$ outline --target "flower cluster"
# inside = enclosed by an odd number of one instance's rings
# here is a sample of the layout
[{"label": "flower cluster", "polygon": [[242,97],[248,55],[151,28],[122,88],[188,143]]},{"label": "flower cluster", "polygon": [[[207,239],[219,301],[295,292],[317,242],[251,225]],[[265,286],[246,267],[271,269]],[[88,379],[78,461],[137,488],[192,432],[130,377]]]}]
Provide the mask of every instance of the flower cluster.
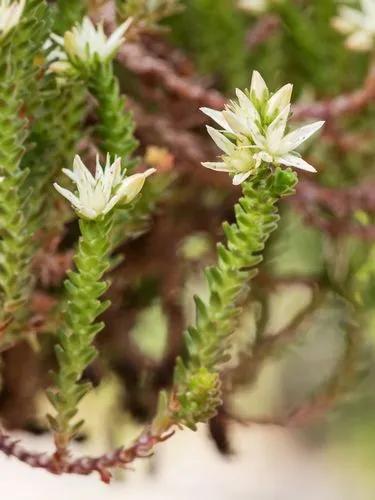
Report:
[{"label": "flower cluster", "polygon": [[221,127],[220,131],[209,126],[207,128],[208,132],[216,144],[224,153],[221,162],[204,162],[203,166],[215,170],[227,172],[233,175],[233,184],[240,184],[258,169],[262,162],[294,167],[311,172],[317,171],[294,150],[325,124],[322,120],[287,133],[287,126],[291,108],[290,100],[293,88],[291,84],[285,85],[272,95],[259,72],[253,71],[250,90],[245,92],[236,89],[237,101],[231,101],[221,112],[208,108],[200,108]]},{"label": "flower cluster", "polygon": [[339,10],[339,15],[333,18],[332,23],[333,27],[342,34],[347,35],[346,45],[349,49],[359,51],[369,51],[374,47],[375,37],[375,0],[361,0],[361,8],[360,10],[347,6],[341,6]]},{"label": "flower cluster", "polygon": [[4,38],[19,22],[23,13],[25,5],[26,0],[15,1],[9,0],[0,0],[0,38]]},{"label": "flower cluster", "polygon": [[124,36],[131,23],[132,19],[129,19],[118,27],[109,37],[105,35],[102,22],[96,27],[88,17],[85,17],[81,24],[75,26],[62,37],[55,34],[51,35],[58,47],[49,56],[53,61],[50,66],[50,71],[60,74],[74,71],[74,68],[78,66],[88,69],[95,67],[96,62],[106,62],[113,58],[119,48],[125,39]]},{"label": "flower cluster", "polygon": [[108,154],[104,169],[100,164],[98,156],[97,158],[95,176],[93,176],[89,170],[83,163],[78,154],[73,161],[73,170],[63,169],[63,172],[76,184],[77,190],[77,195],[67,189],[62,187],[56,183],[54,185],[57,191],[69,201],[80,216],[87,219],[94,219],[111,211],[114,206],[118,204],[127,204],[134,200],[141,190],[147,177],[156,171],[153,169],[149,169],[143,173],[139,173],[126,177],[125,172],[121,172],[121,159],[117,158],[112,164]]}]

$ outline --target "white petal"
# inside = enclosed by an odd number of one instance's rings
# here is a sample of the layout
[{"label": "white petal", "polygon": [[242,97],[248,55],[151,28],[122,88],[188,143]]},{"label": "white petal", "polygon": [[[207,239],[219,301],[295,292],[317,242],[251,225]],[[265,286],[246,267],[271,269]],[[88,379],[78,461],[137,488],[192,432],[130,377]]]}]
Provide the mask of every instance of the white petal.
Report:
[{"label": "white petal", "polygon": [[201,111],[212,119],[225,130],[232,132],[225,119],[222,112],[210,108],[204,107],[200,108]]},{"label": "white petal", "polygon": [[63,47],[64,45],[64,38],[61,36],[54,33],[51,33],[50,36],[50,38],[58,44],[58,45]]},{"label": "white petal", "polygon": [[237,174],[233,177],[233,185],[238,185],[242,183],[244,181],[250,176],[252,172],[250,171],[246,172]]},{"label": "white petal", "polygon": [[252,74],[251,84],[250,91],[251,98],[253,99],[255,98],[258,102],[262,102],[264,99],[268,99],[268,97],[269,93],[268,88],[264,80],[258,71],[254,70]]},{"label": "white petal", "polygon": [[107,214],[121,199],[122,201],[122,197],[117,193],[110,199],[103,210],[102,214]]},{"label": "white petal", "polygon": [[258,168],[262,162],[271,163],[273,162],[273,157],[268,153],[264,151],[259,151],[261,152],[255,153],[253,157],[256,162],[256,168]]},{"label": "white petal", "polygon": [[102,214],[97,212],[93,209],[88,207],[82,207],[79,209],[77,209],[78,213],[84,217],[88,219],[94,219],[98,217],[98,215],[100,215]]},{"label": "white petal", "polygon": [[259,113],[251,101],[246,95],[244,92],[239,89],[236,89],[236,94],[240,105],[240,109],[245,115],[248,119],[253,121],[254,122],[258,122],[260,119]]},{"label": "white petal", "polygon": [[342,6],[339,10],[339,16],[346,22],[348,26],[351,25],[351,30],[353,30],[362,26],[364,21],[364,17],[362,12],[358,10],[348,6]]},{"label": "white petal", "polygon": [[266,113],[268,117],[272,117],[276,113],[278,113],[286,107],[290,102],[293,89],[293,84],[286,84],[274,94],[272,95],[267,104]]},{"label": "white petal", "polygon": [[86,184],[90,186],[94,187],[96,183],[94,178],[91,173],[82,161],[79,155],[76,155],[73,162],[73,172],[76,178],[77,186],[79,188],[81,184],[81,186]]},{"label": "white petal", "polygon": [[107,43],[107,47],[108,55],[114,54],[113,53],[122,43],[124,41],[124,37],[123,36],[128,29],[132,22],[132,18],[129,18],[115,30],[112,34],[108,39]]},{"label": "white petal", "polygon": [[121,159],[120,157],[116,157],[115,161],[111,164],[106,167],[106,174],[108,171],[108,182],[109,180],[112,186],[112,187],[116,187],[116,185],[120,183],[122,179],[121,172]]},{"label": "white petal", "polygon": [[[100,163],[99,153],[96,156],[96,160],[95,177],[95,181],[97,181],[104,176],[104,171]],[[107,160],[106,169],[108,165],[108,153],[107,155]]]},{"label": "white petal", "polygon": [[125,203],[130,203],[138,195],[142,188],[147,177],[153,174],[157,170],[152,168],[142,173],[134,174],[124,179],[121,185],[116,194],[116,196],[118,195],[120,199],[125,198]]},{"label": "white petal", "polygon": [[359,30],[361,31],[357,31],[347,38],[346,43],[345,43],[348,48],[352,50],[361,51],[366,51],[371,50],[374,44],[374,39],[375,35],[363,30]]},{"label": "white petal", "polygon": [[235,145],[227,138],[220,132],[212,127],[208,126],[207,125],[207,130],[209,134],[217,146],[223,151],[227,154],[230,155],[235,149]]},{"label": "white petal", "polygon": [[228,166],[223,162],[203,162],[200,164],[205,167],[212,170],[224,172],[232,172],[232,169],[228,168]]},{"label": "white petal", "polygon": [[362,0],[361,5],[362,3],[362,9],[366,16],[367,16],[372,19],[374,19],[375,17],[375,4],[374,0]]},{"label": "white petal", "polygon": [[323,126],[325,122],[323,121],[319,121],[308,125],[304,126],[293,131],[286,135],[283,139],[281,143],[280,150],[280,154],[287,153],[295,149]]},{"label": "white petal", "polygon": [[303,170],[310,172],[316,173],[317,172],[315,168],[307,162],[300,157],[293,154],[286,154],[279,158],[278,159],[278,163],[282,164],[286,166],[290,166]]},{"label": "white petal", "polygon": [[75,184],[76,182],[76,177],[73,171],[68,169],[63,168],[62,171],[65,175],[71,179]]},{"label": "white petal", "polygon": [[334,29],[340,33],[345,34],[343,35],[350,34],[353,30],[353,24],[344,18],[340,16],[336,16],[331,19],[331,25]]},{"label": "white petal", "polygon": [[281,141],[284,135],[288,119],[290,112],[290,104],[288,104],[278,115],[272,122],[267,129],[266,135],[268,147],[273,154],[278,151],[280,147]]},{"label": "white petal", "polygon": [[53,185],[56,190],[72,204],[75,208],[80,209],[82,208],[82,205],[79,199],[70,191],[69,190],[62,187],[59,184],[55,183]]},{"label": "white petal", "polygon": [[235,133],[243,134],[248,135],[250,131],[249,130],[246,126],[246,122],[245,122],[239,117],[234,113],[231,111],[226,110],[222,113],[231,130]]}]

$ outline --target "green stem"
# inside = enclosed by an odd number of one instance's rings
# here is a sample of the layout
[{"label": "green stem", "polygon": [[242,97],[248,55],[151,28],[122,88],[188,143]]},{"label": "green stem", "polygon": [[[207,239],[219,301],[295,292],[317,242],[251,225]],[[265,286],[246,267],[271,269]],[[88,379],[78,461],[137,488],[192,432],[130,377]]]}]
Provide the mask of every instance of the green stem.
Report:
[{"label": "green stem", "polygon": [[88,83],[89,89],[98,102],[97,113],[99,122],[96,130],[100,148],[103,154],[109,153],[113,159],[116,156],[120,156],[128,169],[134,167],[134,162],[130,162],[130,156],[137,147],[137,142],[134,137],[134,121],[131,113],[125,110],[125,99],[121,94],[118,80],[114,73],[112,62],[98,64],[89,78]]},{"label": "green stem", "polygon": [[100,301],[100,296],[106,291],[108,284],[103,280],[103,276],[109,265],[109,235],[112,224],[112,215],[91,221],[80,219],[81,236],[74,260],[77,269],[70,272],[65,283],[67,294],[64,315],[65,325],[59,333],[59,343],[56,349],[59,369],[55,377],[56,388],[47,394],[57,413],[55,417],[49,417],[51,426],[55,432],[55,438],[58,452],[63,456],[69,441],[79,429],[82,422],[70,423],[77,413],[77,405],[90,388],[90,384],[81,382],[83,372],[96,356],[96,350],[92,345],[96,335],[103,327],[103,323],[96,322],[97,317],[108,307],[109,303]]},{"label": "green stem", "polygon": [[256,274],[256,268],[262,260],[262,253],[269,236],[276,228],[279,217],[276,204],[281,197],[293,193],[296,182],[296,176],[292,171],[278,169],[272,174],[268,169],[264,169],[254,178],[243,184],[243,195],[235,207],[236,222],[232,224],[224,223],[223,227],[227,241],[225,245],[220,243],[218,247],[218,261],[216,266],[206,269],[209,291],[208,302],[203,302],[199,297],[195,297],[196,307],[196,325],[188,329],[185,335],[186,354],[184,360],[179,359],[175,371],[175,385],[179,407],[174,414],[177,421],[194,429],[197,422],[205,421],[213,415],[220,402],[220,392],[218,371],[221,364],[228,359],[228,349],[230,345],[230,338],[235,328],[237,319],[242,311],[241,305],[249,292],[248,283]]}]

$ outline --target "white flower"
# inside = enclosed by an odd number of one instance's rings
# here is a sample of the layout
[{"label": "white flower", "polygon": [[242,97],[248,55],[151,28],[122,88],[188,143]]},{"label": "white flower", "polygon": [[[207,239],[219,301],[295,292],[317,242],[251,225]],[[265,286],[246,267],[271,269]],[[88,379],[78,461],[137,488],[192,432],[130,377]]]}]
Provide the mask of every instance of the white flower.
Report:
[{"label": "white flower", "polygon": [[119,157],[111,164],[108,154],[104,169],[100,164],[98,156],[97,158],[95,176],[92,175],[79,156],[77,155],[74,160],[72,170],[64,169],[62,171],[76,184],[77,195],[55,183],[54,186],[58,192],[68,200],[80,216],[89,219],[96,219],[98,216],[107,214],[116,204],[128,204],[138,195],[142,188],[147,177],[156,171],[153,169],[149,169],[143,173],[134,174],[125,178],[125,172],[121,172],[121,160]]},{"label": "white flower", "polygon": [[25,5],[26,0],[15,1],[9,0],[0,0],[0,39],[9,33],[19,22],[21,18]]},{"label": "white flower", "polygon": [[55,34],[52,35],[53,40],[65,51],[55,51],[54,54],[57,58],[50,66],[50,71],[61,73],[68,71],[77,63],[87,65],[93,64],[97,59],[101,62],[105,62],[111,59],[124,41],[124,35],[133,20],[129,19],[122,24],[108,37],[105,35],[102,22],[96,28],[89,17],[85,17],[81,24],[75,26],[62,37]]},{"label": "white flower", "polygon": [[332,26],[341,33],[349,36],[346,40],[346,45],[349,49],[359,51],[366,51],[370,50],[374,47],[375,37],[375,0],[361,0],[361,8],[360,10],[352,8],[348,6],[341,6],[339,10],[339,15],[332,19]]},{"label": "white flower", "polygon": [[253,71],[250,89],[246,94],[241,89],[236,89],[237,102],[232,101],[225,107],[224,111],[220,112],[209,108],[201,108],[201,110],[215,121],[227,132],[249,135],[256,133],[262,122],[267,124],[272,122],[275,117],[290,103],[293,87],[291,84],[286,84],[275,93],[271,95],[266,84],[258,71]]},{"label": "white flower", "polygon": [[316,122],[288,133],[287,126],[291,106],[290,102],[292,91],[292,84],[285,85],[275,93],[271,94],[265,82],[258,72],[254,70],[249,91],[236,90],[237,100],[229,103],[222,112],[207,108],[202,108],[203,112],[209,116],[221,127],[221,131],[207,126],[209,134],[217,145],[224,153],[221,162],[207,162],[202,165],[215,170],[230,172],[234,177],[232,182],[237,185],[253,174],[262,162],[293,167],[316,173],[316,169],[302,159],[295,150],[314,133],[322,127],[323,121]]}]

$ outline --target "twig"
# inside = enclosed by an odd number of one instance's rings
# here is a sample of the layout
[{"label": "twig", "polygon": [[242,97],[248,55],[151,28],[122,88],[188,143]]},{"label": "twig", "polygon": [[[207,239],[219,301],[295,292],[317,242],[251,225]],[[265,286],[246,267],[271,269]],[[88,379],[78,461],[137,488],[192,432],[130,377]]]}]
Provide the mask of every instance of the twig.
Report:
[{"label": "twig", "polygon": [[370,215],[375,213],[375,183],[368,180],[357,186],[346,188],[329,188],[321,186],[317,183],[305,180],[298,186],[296,195],[291,201],[302,213],[306,221],[324,231],[335,237],[343,233],[354,235],[365,240],[375,240],[375,225],[371,224],[365,225],[361,225],[352,218],[356,211],[362,211]]},{"label": "twig", "polygon": [[162,436],[153,436],[148,432],[143,433],[130,448],[119,448],[111,452],[95,457],[81,457],[74,460],[67,458],[66,463],[56,462],[54,455],[48,455],[44,453],[36,453],[28,450],[21,445],[19,440],[14,439],[3,431],[0,430],[0,450],[7,456],[16,458],[34,468],[39,468],[47,470],[54,474],[66,474],[89,475],[95,472],[98,472],[102,481],[109,484],[111,477],[110,469],[118,467],[124,468],[124,467],[138,458],[144,458],[150,456],[155,445],[168,439],[175,433],[172,431]]}]

